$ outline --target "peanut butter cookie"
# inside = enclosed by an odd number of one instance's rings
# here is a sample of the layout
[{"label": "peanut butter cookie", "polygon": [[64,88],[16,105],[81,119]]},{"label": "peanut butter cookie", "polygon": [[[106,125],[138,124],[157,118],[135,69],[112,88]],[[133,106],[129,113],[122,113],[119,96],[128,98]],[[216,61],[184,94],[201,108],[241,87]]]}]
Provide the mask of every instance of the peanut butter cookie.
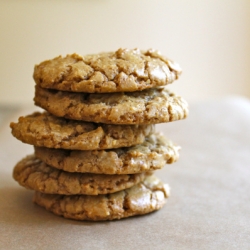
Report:
[{"label": "peanut butter cookie", "polygon": [[10,125],[13,136],[25,143],[27,143],[35,146],[53,148],[61,148],[75,150],[91,150],[112,148],[127,147],[138,144],[143,143],[146,136],[147,136],[154,132],[154,125],[113,125],[101,124],[79,121],[74,121],[56,117],[46,112],[42,113],[37,112],[24,117],[20,117],[17,123],[12,122]]},{"label": "peanut butter cookie", "polygon": [[181,70],[178,64],[161,55],[159,51],[154,50],[142,51],[138,49],[119,49],[114,52],[82,56],[76,54],[68,55],[65,57],[60,56],[53,59],[45,61],[35,66],[33,77],[37,85],[42,87],[66,91],[79,92],[96,93],[125,92],[136,91],[164,85],[171,83],[181,75]]},{"label": "peanut butter cookie", "polygon": [[41,107],[58,117],[64,117],[69,119],[89,121],[90,122],[99,122],[109,124],[153,124],[173,121],[183,119],[188,115],[188,103],[181,97],[177,96],[163,88],[158,88],[135,92],[101,94],[73,93],[62,91],[44,89],[36,86],[35,98],[34,99],[36,105]]},{"label": "peanut butter cookie", "polygon": [[18,162],[13,171],[13,178],[22,186],[26,188],[38,191],[43,193],[54,194],[59,194],[68,195],[79,194],[94,195],[112,193],[131,187],[146,178],[146,173],[137,174],[123,175],[107,175],[99,174],[77,173],[71,173],[67,172],[51,167],[37,158],[33,155],[30,155]]},{"label": "peanut butter cookie", "polygon": [[74,150],[74,151],[58,149],[52,149],[41,147],[35,147],[35,155],[50,166],[70,172],[84,172],[100,174],[129,174],[138,173],[160,169],[167,163],[174,163],[179,157],[179,146],[175,146],[172,142],[165,139],[163,135],[157,134],[153,134],[147,138],[143,143],[135,146],[130,147],[106,150],[100,150],[84,151]]},{"label": "peanut butter cookie", "polygon": [[33,198],[33,202],[43,207],[47,210],[57,215],[76,220],[88,220],[95,221],[121,219],[127,217],[138,215],[146,214],[162,208],[166,201],[166,199],[169,195],[169,187],[163,184],[159,179],[154,176],[149,176],[142,182],[130,188],[111,194],[94,196],[86,195],[70,195],[72,196],[44,194],[36,191]]}]

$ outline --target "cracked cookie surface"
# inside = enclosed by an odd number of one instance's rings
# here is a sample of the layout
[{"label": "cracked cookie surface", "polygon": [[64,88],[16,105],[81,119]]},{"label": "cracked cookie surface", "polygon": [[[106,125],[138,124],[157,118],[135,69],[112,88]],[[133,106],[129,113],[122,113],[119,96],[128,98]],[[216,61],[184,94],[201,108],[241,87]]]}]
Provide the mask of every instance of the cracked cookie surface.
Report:
[{"label": "cracked cookie surface", "polygon": [[45,89],[36,86],[35,96],[34,101],[36,105],[41,107],[56,116],[70,119],[109,124],[152,124],[175,121],[186,118],[188,114],[188,104],[183,98],[174,94],[163,88],[150,89],[142,91],[121,93],[97,94],[75,93]]},{"label": "cracked cookie surface", "polygon": [[12,122],[10,125],[13,136],[25,143],[27,143],[35,146],[53,148],[61,148],[75,150],[89,150],[113,148],[126,147],[142,143],[146,139],[144,138],[154,132],[154,125],[113,125],[90,123],[91,122],[75,121],[56,117],[46,112],[42,113],[37,112],[24,117],[20,117],[17,123]]},{"label": "cracked cookie surface", "polygon": [[84,173],[71,173],[67,172],[51,167],[37,158],[33,155],[29,155],[16,164],[13,171],[13,178],[22,186],[26,188],[49,194],[55,194],[72,195],[76,194],[95,195],[103,194],[112,193],[131,187],[146,178],[146,173],[137,174],[113,175],[94,174]]},{"label": "cracked cookie surface", "polygon": [[47,60],[35,66],[33,77],[37,85],[46,88],[56,89],[66,91],[79,92],[96,93],[125,92],[136,91],[165,85],[171,83],[179,77],[181,73],[181,69],[178,64],[161,55],[160,51],[154,50],[142,51],[138,49],[119,49],[114,52],[104,53],[82,56],[75,54],[68,55],[65,57],[60,56],[51,60]]},{"label": "cracked cookie surface", "polygon": [[78,151],[80,150],[69,151],[71,150],[52,149],[41,147],[35,147],[35,155],[50,166],[70,172],[86,172],[100,174],[130,174],[156,170],[157,169],[161,169],[167,163],[172,163],[178,160],[180,147],[175,145],[170,141],[165,139],[163,135],[157,133],[151,135],[141,144],[130,147],[106,150]]},{"label": "cracked cookie surface", "polygon": [[153,174],[140,183],[130,188],[111,194],[94,196],[84,195],[74,195],[70,196],[45,194],[36,191],[33,197],[33,202],[43,207],[47,210],[57,215],[76,220],[90,220],[95,221],[121,219],[132,216],[146,214],[161,209],[164,205],[169,194],[169,186],[163,183],[157,178]]}]

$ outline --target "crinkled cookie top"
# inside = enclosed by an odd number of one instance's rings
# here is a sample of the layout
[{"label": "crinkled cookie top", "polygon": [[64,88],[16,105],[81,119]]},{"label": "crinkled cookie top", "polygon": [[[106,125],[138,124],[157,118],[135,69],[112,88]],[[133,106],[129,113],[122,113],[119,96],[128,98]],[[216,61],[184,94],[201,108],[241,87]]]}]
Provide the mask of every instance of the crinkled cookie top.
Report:
[{"label": "crinkled cookie top", "polygon": [[69,172],[76,172],[102,174],[109,175],[132,174],[155,170],[163,168],[166,163],[170,164],[178,160],[180,147],[175,145],[170,141],[165,138],[162,134],[156,133],[146,137],[145,141],[141,144],[130,147],[126,147],[114,149],[102,150],[72,150],[54,149],[42,147],[35,147],[35,155],[44,162],[53,167],[59,169]]},{"label": "crinkled cookie top", "polygon": [[36,86],[35,96],[34,101],[36,105],[46,110],[50,113],[56,116],[76,120],[80,120],[99,123],[99,122],[107,124],[152,124],[175,121],[186,118],[188,114],[188,103],[181,97],[169,91],[163,87],[134,92],[97,94],[77,93],[72,93],[63,91],[49,90]]},{"label": "crinkled cookie top", "polygon": [[118,49],[117,51],[83,56],[76,54],[67,55],[66,57],[59,56],[51,60],[47,60],[35,66],[33,76],[36,83],[39,87],[76,92],[99,93],[120,92],[131,92],[160,86],[164,86],[179,78],[182,71],[178,64],[161,55],[159,51],[151,49],[146,51],[142,51],[138,49]]},{"label": "crinkled cookie top", "polygon": [[89,150],[113,148],[127,147],[145,142],[144,141],[146,136],[154,132],[154,125],[128,125],[124,126],[118,125],[113,125],[99,124],[87,122],[69,120],[62,118],[56,117],[46,112],[42,113],[36,112],[32,114],[24,117],[20,117],[17,123],[12,122],[10,125],[14,137],[21,141],[35,146],[53,148],[59,148],[81,150]]},{"label": "crinkled cookie top", "polygon": [[53,194],[76,195],[74,194],[95,195],[104,194],[117,192],[124,189],[129,188],[137,184],[141,181],[145,179],[146,173],[135,174],[115,175],[92,174],[88,173],[71,173],[51,167],[33,155],[29,155],[18,162],[14,168],[13,173],[13,178],[22,186],[28,189],[35,190],[44,193]]},{"label": "crinkled cookie top", "polygon": [[153,175],[151,175],[138,184],[130,188],[111,194],[92,196],[94,195],[66,195],[44,194],[36,191],[33,198],[33,202],[57,215],[76,220],[85,220],[96,221],[120,219],[132,216],[146,214],[161,209],[164,205],[169,194],[169,186],[161,182],[158,178]]}]

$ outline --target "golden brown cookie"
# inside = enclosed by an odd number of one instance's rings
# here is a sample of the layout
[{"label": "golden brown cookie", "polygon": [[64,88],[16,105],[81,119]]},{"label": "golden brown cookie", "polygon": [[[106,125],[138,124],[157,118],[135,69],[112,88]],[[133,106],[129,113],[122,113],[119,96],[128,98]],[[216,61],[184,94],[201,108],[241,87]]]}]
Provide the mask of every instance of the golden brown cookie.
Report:
[{"label": "golden brown cookie", "polygon": [[35,155],[47,164],[59,169],[70,172],[84,172],[100,174],[129,174],[138,173],[160,169],[167,163],[174,163],[179,157],[179,146],[175,146],[172,142],[165,139],[163,135],[157,134],[153,134],[145,139],[144,143],[130,147],[106,150],[100,150],[84,151],[74,150],[74,151],[58,149],[52,149],[41,147],[35,147]]},{"label": "golden brown cookie", "polygon": [[14,168],[13,173],[13,178],[22,186],[26,188],[38,191],[43,193],[54,194],[72,195],[77,194],[94,195],[112,193],[131,187],[136,184],[145,179],[146,175],[145,173],[138,174],[124,175],[107,175],[99,174],[77,173],[71,173],[67,172],[51,167],[37,158],[33,155],[30,155],[21,160]]},{"label": "golden brown cookie", "polygon": [[171,83],[178,78],[181,73],[179,65],[163,56],[162,56],[160,52],[155,50],[141,51],[137,49],[119,49],[114,52],[83,56],[75,54],[69,55],[65,57],[60,56],[53,59],[45,61],[35,66],[34,72],[33,76],[36,84],[44,88],[48,88],[66,91],[96,93],[121,92],[125,92],[136,91],[165,85]]},{"label": "golden brown cookie", "polygon": [[44,89],[36,86],[35,98],[34,99],[36,105],[41,107],[58,117],[64,117],[70,119],[87,121],[92,122],[99,122],[109,124],[153,124],[173,121],[183,119],[188,115],[188,106],[186,101],[182,98],[170,92],[163,88],[158,88],[135,92],[100,94],[72,93],[68,92]]},{"label": "golden brown cookie", "polygon": [[138,215],[146,214],[162,208],[166,201],[166,199],[169,195],[169,187],[163,184],[159,179],[154,176],[149,176],[142,182],[130,188],[111,194],[94,196],[82,195],[74,195],[70,196],[46,194],[35,192],[33,199],[33,202],[43,207],[47,210],[57,215],[76,220],[90,220],[95,221],[121,219],[127,217]]},{"label": "golden brown cookie", "polygon": [[110,125],[68,120],[63,118],[59,118],[45,112],[43,113],[36,112],[24,117],[20,117],[17,123],[12,122],[10,125],[13,136],[25,143],[31,144],[35,146],[53,148],[61,148],[75,150],[89,150],[113,148],[126,147],[142,143],[145,139],[145,137],[154,132],[154,125]]}]

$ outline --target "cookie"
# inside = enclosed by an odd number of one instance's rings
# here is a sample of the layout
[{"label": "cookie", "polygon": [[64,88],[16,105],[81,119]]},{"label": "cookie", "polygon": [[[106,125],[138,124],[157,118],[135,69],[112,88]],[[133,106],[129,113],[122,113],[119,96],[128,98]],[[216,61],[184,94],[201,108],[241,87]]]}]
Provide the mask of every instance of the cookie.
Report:
[{"label": "cookie", "polygon": [[58,149],[52,149],[41,147],[35,147],[35,155],[50,166],[70,172],[84,172],[100,174],[129,174],[138,173],[160,169],[167,163],[174,163],[179,157],[179,146],[175,146],[172,142],[165,139],[163,135],[157,134],[152,134],[141,144],[130,147],[107,150],[100,150],[84,151],[74,150],[74,151]]},{"label": "cookie", "polygon": [[56,116],[70,119],[109,124],[153,124],[173,121],[183,119],[188,115],[188,106],[185,100],[163,88],[158,88],[135,92],[99,94],[74,93],[62,91],[44,89],[36,86],[35,96],[34,100],[36,105],[41,107]]},{"label": "cookie", "polygon": [[142,182],[130,188],[111,194],[94,196],[82,195],[74,195],[70,196],[45,194],[36,191],[33,198],[33,202],[41,206],[55,214],[67,218],[78,220],[88,220],[95,221],[121,219],[132,216],[146,214],[158,210],[163,207],[169,194],[169,187],[165,185],[157,178],[153,176],[149,176]]},{"label": "cookie", "polygon": [[75,54],[69,55],[65,57],[60,56],[53,59],[45,61],[35,66],[33,77],[37,85],[42,87],[66,91],[96,93],[123,92],[138,91],[159,86],[163,86],[172,82],[177,79],[181,73],[181,70],[178,64],[162,56],[160,52],[155,50],[142,51],[137,49],[119,49],[114,52],[83,56]]},{"label": "cookie", "polygon": [[18,162],[13,171],[13,178],[22,186],[26,188],[38,191],[43,193],[54,194],[72,195],[77,194],[94,195],[112,193],[131,187],[146,178],[146,173],[137,174],[123,175],[107,175],[99,174],[77,173],[71,173],[56,169],[48,165],[37,158],[33,155],[30,155]]},{"label": "cookie", "polygon": [[74,121],[56,117],[48,113],[36,112],[32,114],[24,117],[20,117],[17,123],[12,122],[10,125],[13,136],[25,143],[27,143],[35,146],[53,148],[61,148],[75,150],[91,150],[112,148],[127,147],[144,142],[146,136],[154,132],[154,125],[128,125],[124,126],[120,125],[113,125],[101,124],[79,121]]}]

